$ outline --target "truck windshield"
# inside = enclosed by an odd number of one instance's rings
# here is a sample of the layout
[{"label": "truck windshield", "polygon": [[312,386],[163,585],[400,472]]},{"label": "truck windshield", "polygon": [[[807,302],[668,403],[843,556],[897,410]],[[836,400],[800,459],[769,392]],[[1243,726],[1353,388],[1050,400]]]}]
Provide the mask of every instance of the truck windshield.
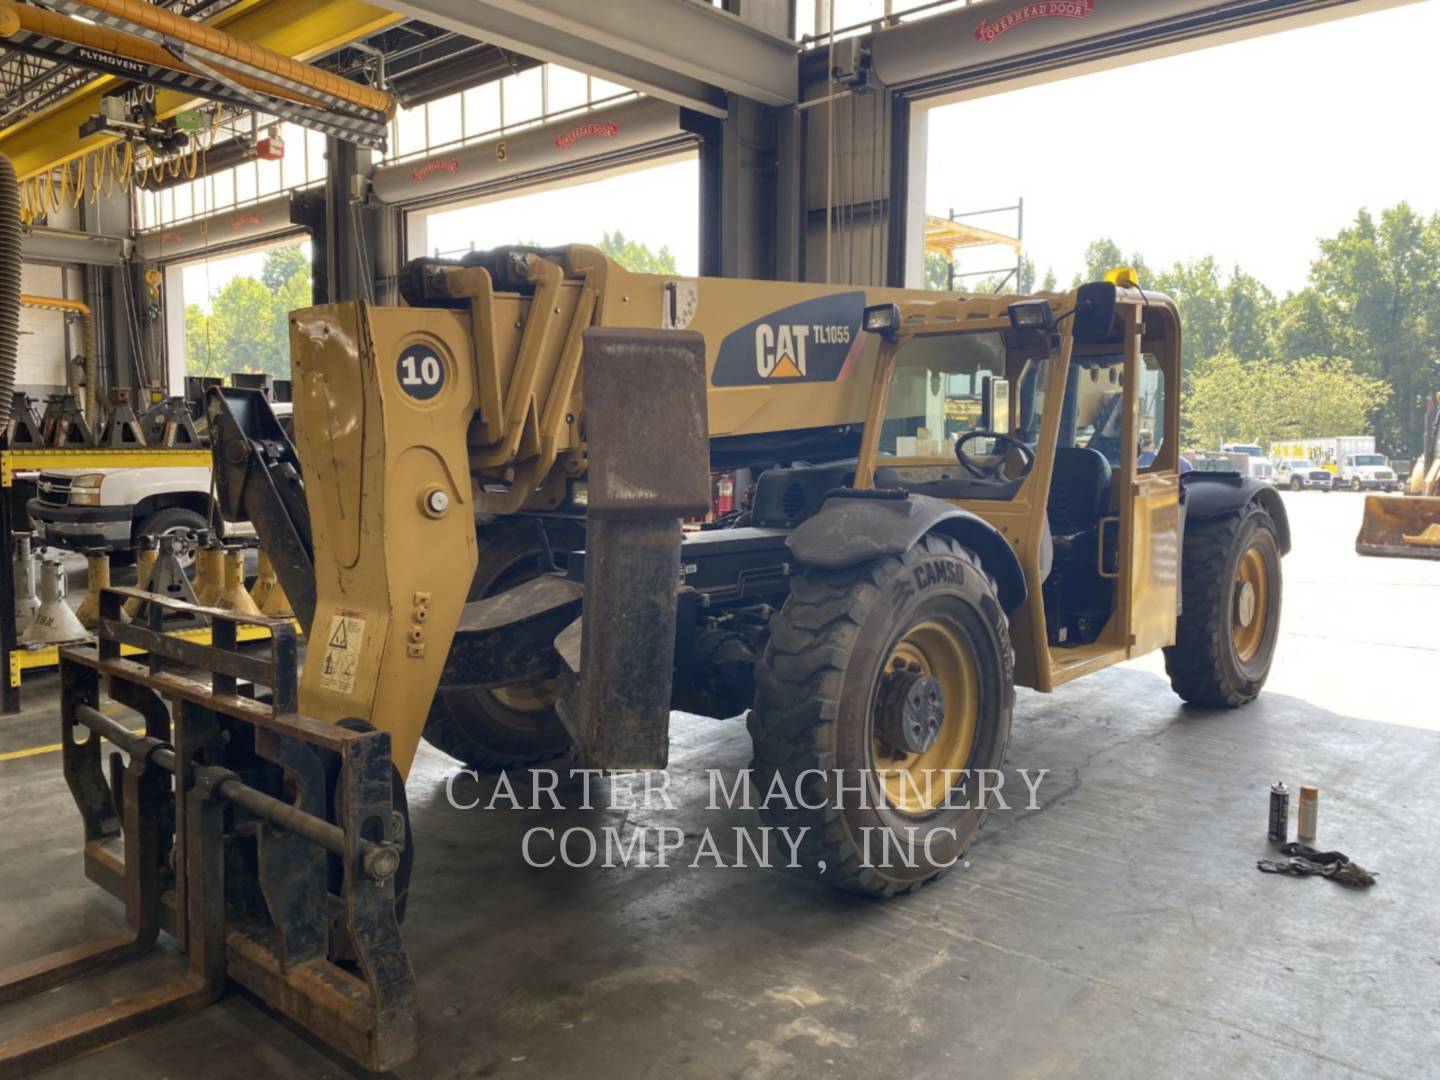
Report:
[{"label": "truck windshield", "polygon": [[953,460],[956,438],[981,426],[987,381],[1004,377],[1005,345],[998,331],[964,333],[917,335],[905,343],[897,352],[878,449],[881,454],[903,457],[935,457]]},{"label": "truck windshield", "polygon": [[1353,456],[1352,461],[1355,466],[1381,466],[1385,464],[1385,458],[1379,454],[1359,454]]}]

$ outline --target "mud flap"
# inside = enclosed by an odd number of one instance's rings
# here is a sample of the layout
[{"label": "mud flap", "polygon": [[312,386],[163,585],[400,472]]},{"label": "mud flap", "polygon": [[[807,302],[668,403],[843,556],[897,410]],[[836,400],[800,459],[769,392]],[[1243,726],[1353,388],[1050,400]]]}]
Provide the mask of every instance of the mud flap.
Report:
[{"label": "mud flap", "polygon": [[560,711],[586,767],[610,769],[658,769],[666,765],[680,567],[681,519],[703,514],[709,506],[709,457],[704,340],[698,333],[672,331],[595,328],[585,331],[582,362],[586,405],[584,422],[588,451],[588,491],[583,618],[560,635],[555,644],[569,669]]}]

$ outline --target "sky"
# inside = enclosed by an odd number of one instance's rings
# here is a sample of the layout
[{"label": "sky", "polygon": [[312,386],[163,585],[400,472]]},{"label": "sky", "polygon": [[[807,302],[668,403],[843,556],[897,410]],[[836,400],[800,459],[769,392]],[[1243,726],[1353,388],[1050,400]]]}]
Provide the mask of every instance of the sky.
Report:
[{"label": "sky", "polygon": [[699,188],[698,157],[690,153],[685,158],[642,170],[630,171],[582,184],[497,199],[467,207],[427,214],[425,253],[433,255],[438,248],[443,255],[467,247],[473,241],[478,250],[518,242],[534,242],[543,246],[599,242],[604,232],[617,230],[656,251],[668,245],[682,274],[695,274],[699,263]]},{"label": "sky", "polygon": [[[1440,0],[1428,1],[933,109],[929,118],[927,211],[936,214],[1024,202],[1024,242],[1041,278],[1053,266],[1063,288],[1084,265],[1083,250],[1092,239],[1109,235],[1128,254],[1138,250],[1152,268],[1213,253],[1226,272],[1236,262],[1279,294],[1303,287],[1317,240],[1349,224],[1362,205],[1376,212],[1403,199],[1428,216],[1440,209],[1440,142],[1432,119],[1440,94]],[[1138,161],[1125,165],[1119,126],[1114,140],[1096,140],[1083,126],[1132,116]],[[976,270],[1007,261],[991,247],[970,253]],[[1014,215],[968,220],[1013,234]],[[1037,133],[1028,150],[1004,133]],[[993,144],[993,154],[975,149],[980,140]]]}]

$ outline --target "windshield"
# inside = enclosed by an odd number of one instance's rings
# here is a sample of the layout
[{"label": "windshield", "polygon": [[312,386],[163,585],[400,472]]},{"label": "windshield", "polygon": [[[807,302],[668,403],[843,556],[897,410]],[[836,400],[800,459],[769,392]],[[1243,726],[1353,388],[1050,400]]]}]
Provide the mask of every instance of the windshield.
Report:
[{"label": "windshield", "polygon": [[1005,347],[998,331],[965,333],[916,335],[898,349],[878,449],[880,454],[902,457],[937,457],[953,459],[956,440],[965,433],[987,425],[1005,428],[1009,417],[998,417],[994,423],[985,414],[986,393],[992,381],[1004,377]]},{"label": "windshield", "polygon": [[1385,464],[1385,458],[1379,454],[1361,454],[1353,456],[1352,460],[1354,465],[1359,466],[1381,466]]}]

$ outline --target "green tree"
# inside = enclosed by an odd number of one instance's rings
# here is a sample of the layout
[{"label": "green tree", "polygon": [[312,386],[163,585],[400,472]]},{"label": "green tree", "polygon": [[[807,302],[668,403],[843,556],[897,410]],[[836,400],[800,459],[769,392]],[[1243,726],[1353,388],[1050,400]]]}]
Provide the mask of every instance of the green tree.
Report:
[{"label": "green tree", "polygon": [[923,289],[933,291],[949,291],[949,264],[943,255],[933,252],[925,251],[924,258]]},{"label": "green tree", "polygon": [[1029,256],[1022,256],[1019,265],[1019,294],[1027,295],[1035,291],[1036,270],[1034,262]]},{"label": "green tree", "polygon": [[1085,253],[1085,269],[1082,276],[1077,277],[1075,284],[1102,280],[1106,271],[1125,264],[1120,247],[1111,239],[1107,237],[1092,241],[1087,247]]},{"label": "green tree", "polygon": [[299,244],[291,246],[273,249],[266,254],[261,273],[261,282],[274,293],[278,292],[298,273],[304,273],[307,283],[310,276],[310,261]]},{"label": "green tree", "polygon": [[1391,389],[1383,380],[1358,372],[1348,359],[1335,357],[1302,357],[1285,365],[1290,385],[1282,396],[1280,404],[1282,428],[1277,434],[1281,437],[1306,438],[1318,432],[1345,434],[1369,430],[1375,413],[1390,397]]},{"label": "green tree", "polygon": [[223,376],[235,371],[270,374],[278,378],[290,378],[289,313],[312,305],[311,266],[300,245],[270,250],[265,257],[259,279],[247,276],[234,277],[212,297],[209,315],[198,305],[187,305],[185,312],[187,368],[189,374]]},{"label": "green tree", "polygon": [[1226,289],[1224,314],[1225,346],[1230,353],[1245,361],[1254,361],[1268,353],[1268,328],[1273,319],[1276,303],[1274,296],[1267,288],[1251,275],[1244,273],[1236,266]]},{"label": "green tree", "polygon": [[1314,289],[1306,288],[1297,293],[1289,294],[1278,306],[1271,321],[1269,349],[1272,355],[1284,360],[1294,360],[1304,357],[1321,357],[1333,355],[1335,350],[1333,337],[1319,296]]},{"label": "green tree", "polygon": [[1365,430],[1374,411],[1388,399],[1389,389],[1382,381],[1356,371],[1348,360],[1333,358],[1304,358],[1288,363],[1261,356],[1247,363],[1227,352],[1198,361],[1188,379],[1182,418],[1182,442],[1187,446],[1213,450],[1227,442],[1254,441],[1264,445],[1281,438],[1312,437],[1316,432],[1353,433]]},{"label": "green tree", "polygon": [[212,376],[222,374],[213,351],[208,317],[201,306],[187,303],[184,310],[184,317],[186,341],[186,374],[198,376]]},{"label": "green tree", "polygon": [[289,345],[289,315],[295,310],[312,306],[313,298],[310,268],[307,264],[298,270],[274,292],[272,306],[272,334],[275,348],[273,365],[267,369],[278,378],[292,378]]},{"label": "green tree", "polygon": [[1182,329],[1182,366],[1185,371],[1193,370],[1199,361],[1216,356],[1224,350],[1226,342],[1226,292],[1221,283],[1218,268],[1213,257],[1208,257],[1176,264],[1167,271],[1156,274],[1147,284],[1147,278],[1141,277],[1142,286],[1153,288],[1170,296],[1179,307]]},{"label": "green tree", "polygon": [[643,243],[627,240],[621,231],[617,230],[613,233],[606,231],[597,247],[605,254],[630,271],[639,273],[670,274],[678,273],[675,257],[667,246],[662,246],[658,252],[653,252]]},{"label": "green tree", "polygon": [[1404,202],[1383,211],[1378,222],[1368,210],[1360,210],[1353,224],[1320,243],[1320,253],[1311,266],[1310,279],[1331,334],[1335,352],[1351,358],[1359,370],[1382,379],[1394,393],[1376,417],[1375,432],[1380,447],[1397,456],[1418,453],[1423,439],[1424,398],[1440,383],[1440,214],[1426,220]]},{"label": "green tree", "polygon": [[1112,239],[1106,237],[1092,241],[1087,247],[1085,253],[1085,269],[1082,276],[1078,274],[1073,281],[1073,286],[1102,280],[1108,271],[1121,267],[1129,267],[1135,271],[1143,287],[1150,288],[1152,275],[1146,262],[1140,253],[1134,251],[1127,260],[1118,244]]},{"label": "green tree", "polygon": [[[260,280],[240,275],[230,280],[215,297],[209,322],[213,355],[224,373],[239,371],[281,373],[281,343],[277,335],[274,296]],[[286,341],[284,371],[288,376],[288,337]]]},{"label": "green tree", "polygon": [[1055,292],[1058,288],[1058,282],[1053,267],[1047,266],[1046,272],[1041,285],[1041,291],[1046,292]]}]

